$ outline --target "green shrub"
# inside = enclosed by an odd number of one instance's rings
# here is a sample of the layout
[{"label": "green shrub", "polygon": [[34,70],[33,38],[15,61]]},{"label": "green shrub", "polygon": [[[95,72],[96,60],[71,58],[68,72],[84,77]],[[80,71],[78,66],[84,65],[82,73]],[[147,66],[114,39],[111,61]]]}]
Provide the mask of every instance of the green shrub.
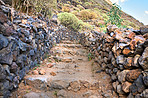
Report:
[{"label": "green shrub", "polygon": [[110,18],[106,15],[108,14],[102,13],[102,16],[105,21],[106,21]]},{"label": "green shrub", "polygon": [[80,12],[80,16],[82,20],[83,20],[96,19],[97,17],[97,15],[94,11],[90,10],[83,10],[81,11]]},{"label": "green shrub", "polygon": [[88,18],[92,19],[96,19],[97,18],[97,14],[93,11],[89,11],[90,13],[90,17]]},{"label": "green shrub", "polygon": [[58,14],[58,18],[61,23],[62,24],[67,27],[72,29],[76,31],[81,30],[83,26],[83,21],[79,20],[74,14],[65,12],[64,13],[60,13]]},{"label": "green shrub", "polygon": [[121,18],[121,7],[118,5],[114,3],[111,9],[110,8],[110,12],[108,14],[109,18],[107,22],[106,21],[106,25],[108,23],[112,23],[110,24],[115,25],[119,27],[121,26],[122,19]]}]

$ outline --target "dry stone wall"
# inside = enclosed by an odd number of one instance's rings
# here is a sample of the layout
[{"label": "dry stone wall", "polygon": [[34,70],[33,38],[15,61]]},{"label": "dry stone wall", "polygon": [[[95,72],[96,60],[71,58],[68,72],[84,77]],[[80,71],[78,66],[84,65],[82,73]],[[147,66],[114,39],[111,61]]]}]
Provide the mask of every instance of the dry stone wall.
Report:
[{"label": "dry stone wall", "polygon": [[[89,32],[91,33],[85,32],[81,34],[82,39],[81,40],[81,44],[89,48],[90,52],[95,55],[94,56],[95,60],[99,65],[102,69],[96,72],[98,73],[102,71],[104,71],[110,75],[113,88],[117,92],[120,97],[137,98],[147,98],[148,96],[148,88],[147,90],[148,84],[148,36],[147,38],[148,30],[147,32],[145,27],[144,31],[145,30],[144,32],[140,31],[136,31],[128,29],[119,29],[115,26],[108,26],[106,34],[95,31]],[[142,33],[144,35],[139,35]]]},{"label": "dry stone wall", "polygon": [[42,60],[48,56],[50,50],[55,44],[60,42],[62,38],[63,39],[72,38],[67,36],[67,33],[71,31],[64,27],[48,21],[41,17],[32,17],[16,11],[14,11],[13,23],[10,19],[11,17],[10,8],[2,5],[0,7],[0,98],[8,98],[9,95],[12,90],[18,87],[18,85],[28,71],[39,64]]}]

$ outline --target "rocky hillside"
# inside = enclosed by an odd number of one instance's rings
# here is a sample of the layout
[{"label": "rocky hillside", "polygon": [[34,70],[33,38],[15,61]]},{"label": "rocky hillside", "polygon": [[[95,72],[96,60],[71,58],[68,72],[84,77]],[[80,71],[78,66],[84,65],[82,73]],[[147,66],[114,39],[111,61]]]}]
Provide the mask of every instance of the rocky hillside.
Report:
[{"label": "rocky hillside", "polygon": [[[104,26],[106,22],[109,18],[107,13],[109,12],[112,7],[112,2],[111,4],[110,0],[51,0],[35,0],[33,3],[32,0],[27,0],[28,2],[28,3],[25,1],[14,0],[14,4],[13,2],[14,8],[15,8],[20,11],[27,13],[31,15],[37,15],[41,16],[41,14],[45,16],[46,17],[51,18],[52,16],[52,15],[61,13],[62,12],[67,12],[75,15],[78,19],[83,21],[84,22],[83,25],[84,28],[93,29],[95,29],[99,31],[103,31],[106,30],[106,26]],[[125,28],[125,27],[130,28],[138,29],[142,26],[144,26],[143,23],[140,22],[133,17],[129,15],[122,11],[122,20],[123,18],[122,27]],[[12,1],[10,0],[3,0],[6,1]],[[23,6],[25,4],[28,6]]]},{"label": "rocky hillside", "polygon": [[[58,9],[59,10],[63,12],[67,12],[75,14],[78,18],[84,21],[84,20],[88,22],[87,23],[91,24],[92,25],[96,25],[94,26],[100,29],[100,26],[101,28],[103,24],[104,25],[106,20],[108,20],[109,16],[108,18],[107,14],[110,10],[112,8],[112,4],[110,0],[65,0],[67,1],[61,0],[61,1],[59,0],[58,4],[62,10]],[[144,24],[140,22],[133,17],[122,11],[122,18],[123,20],[122,25],[127,27],[129,28],[133,28],[137,29],[142,26],[144,26]],[[86,14],[88,13],[83,11],[86,10],[88,11],[95,16],[92,17],[87,19],[83,19],[82,17],[86,17],[85,16],[81,14]],[[65,6],[67,9],[68,10],[64,10]],[[94,12],[95,13],[92,13],[90,12]]]}]

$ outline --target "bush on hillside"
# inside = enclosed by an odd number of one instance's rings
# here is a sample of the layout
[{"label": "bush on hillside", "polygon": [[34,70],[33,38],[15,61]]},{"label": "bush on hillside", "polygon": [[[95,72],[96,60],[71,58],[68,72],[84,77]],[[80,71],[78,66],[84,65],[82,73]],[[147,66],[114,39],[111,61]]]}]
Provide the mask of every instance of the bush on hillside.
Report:
[{"label": "bush on hillside", "polygon": [[58,18],[61,23],[62,24],[67,27],[72,29],[76,31],[81,30],[83,26],[83,21],[79,20],[74,14],[65,12],[64,13],[60,13],[58,14]]},{"label": "bush on hillside", "polygon": [[57,0],[14,0],[12,1],[13,5],[12,5],[15,9],[24,13],[31,14],[32,15],[33,14],[37,15],[41,13],[46,17],[50,18],[51,16],[52,18],[52,10],[57,8]]},{"label": "bush on hillside", "polygon": [[97,18],[97,14],[94,12],[90,10],[83,10],[80,12],[80,16],[82,20],[97,19],[95,18]]},{"label": "bush on hillside", "polygon": [[62,7],[62,12],[70,12],[70,8],[65,6]]},{"label": "bush on hillside", "polygon": [[115,3],[114,3],[111,9],[110,8],[110,12],[108,14],[109,18],[107,22],[106,21],[106,25],[108,23],[112,23],[110,24],[115,25],[119,27],[121,26],[121,22],[123,21],[121,18],[121,7]]},{"label": "bush on hillside", "polygon": [[95,12],[91,11],[90,12],[90,19],[96,19],[97,18],[97,14]]},{"label": "bush on hillside", "polygon": [[88,20],[90,17],[90,12],[86,10],[82,10],[81,12],[80,10],[80,16],[82,20]]}]

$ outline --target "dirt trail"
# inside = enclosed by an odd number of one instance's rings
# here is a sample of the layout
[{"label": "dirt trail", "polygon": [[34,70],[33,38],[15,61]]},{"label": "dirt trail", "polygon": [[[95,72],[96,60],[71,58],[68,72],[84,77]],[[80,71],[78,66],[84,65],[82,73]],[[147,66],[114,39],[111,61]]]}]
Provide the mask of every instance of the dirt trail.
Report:
[{"label": "dirt trail", "polygon": [[33,69],[26,75],[24,79],[20,84],[18,89],[12,93],[12,98],[16,98],[18,95],[18,98],[105,98],[117,98],[117,95],[113,92],[112,87],[110,81],[111,81],[110,76],[109,76],[104,72],[95,73],[99,70],[99,66],[95,63],[93,59],[89,61],[88,56],[89,52],[82,45],[75,43],[71,41],[63,41],[62,43],[58,44],[55,45],[51,50],[51,55],[46,58],[41,64],[37,67]]}]

